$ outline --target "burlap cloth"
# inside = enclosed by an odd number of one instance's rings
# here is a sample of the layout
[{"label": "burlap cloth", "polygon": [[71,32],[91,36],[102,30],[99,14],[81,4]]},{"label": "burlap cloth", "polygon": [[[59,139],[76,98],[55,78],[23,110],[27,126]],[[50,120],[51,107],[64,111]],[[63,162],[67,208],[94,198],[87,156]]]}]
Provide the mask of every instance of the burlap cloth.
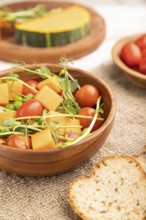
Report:
[{"label": "burlap cloth", "polygon": [[112,88],[115,93],[117,101],[117,112],[115,122],[112,130],[104,145],[102,147],[90,160],[84,163],[74,170],[65,174],[48,177],[22,177],[10,174],[4,171],[0,171],[0,220],[75,220],[79,219],[71,209],[67,201],[67,194],[69,183],[80,175],[85,175],[89,173],[93,165],[99,161],[99,159],[109,155],[126,154],[140,154],[144,145],[146,144],[146,91],[138,88],[129,82],[125,77],[112,63],[109,63],[98,67],[90,71],[95,74],[96,74],[106,82]]}]

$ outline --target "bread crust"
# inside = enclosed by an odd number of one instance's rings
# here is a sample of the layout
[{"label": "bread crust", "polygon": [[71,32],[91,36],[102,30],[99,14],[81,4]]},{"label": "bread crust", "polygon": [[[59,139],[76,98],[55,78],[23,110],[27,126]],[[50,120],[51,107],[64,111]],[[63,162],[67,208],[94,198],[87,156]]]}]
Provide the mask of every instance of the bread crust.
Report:
[{"label": "bread crust", "polygon": [[145,173],[146,176],[146,155],[144,154],[139,156],[134,156],[134,157],[138,162],[143,169]]}]

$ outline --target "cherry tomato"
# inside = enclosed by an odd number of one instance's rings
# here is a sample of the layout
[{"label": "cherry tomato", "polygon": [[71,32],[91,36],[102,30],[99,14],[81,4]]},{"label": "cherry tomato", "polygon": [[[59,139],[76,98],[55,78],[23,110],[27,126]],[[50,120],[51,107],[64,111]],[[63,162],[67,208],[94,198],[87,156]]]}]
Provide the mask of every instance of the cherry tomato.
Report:
[{"label": "cherry tomato", "polygon": [[[18,108],[16,115],[16,117],[20,117],[31,116],[38,116],[42,115],[43,109],[43,105],[42,107],[41,103],[36,100],[29,100],[25,102]],[[28,120],[24,120],[25,123]]]},{"label": "cherry tomato", "polygon": [[73,132],[69,134],[68,137],[74,140],[75,138],[76,140],[79,136],[79,134],[75,132]]},{"label": "cherry tomato", "polygon": [[[29,80],[25,82],[33,88],[37,90],[37,88],[38,82],[35,80]],[[29,88],[25,86],[23,86],[23,94],[25,95],[32,94],[36,94],[34,91]]]},{"label": "cherry tomato", "polygon": [[145,75],[146,75],[146,57],[144,57],[139,64],[139,72]]},{"label": "cherry tomato", "polygon": [[139,47],[141,50],[146,49],[146,34],[143,35],[136,40],[135,42]]},{"label": "cherry tomato", "polygon": [[19,134],[21,135],[13,135],[9,136],[6,140],[6,145],[10,146],[11,147],[23,149],[30,149],[32,148],[31,139],[23,134]]},{"label": "cherry tomato", "polygon": [[92,85],[88,84],[86,85],[85,85],[78,90],[75,95],[75,99],[79,104],[82,107],[94,107],[99,96],[99,93],[96,87]]},{"label": "cherry tomato", "polygon": [[142,51],[142,57],[146,57],[146,49],[145,49],[143,50]]},{"label": "cherry tomato", "polygon": [[[95,109],[88,107],[84,107],[86,108],[82,108],[78,113],[78,115],[91,116],[93,117],[95,113]],[[79,118],[80,122],[80,123],[83,127],[84,128],[88,128],[92,120],[92,119]],[[94,131],[98,129],[103,123],[104,122],[100,120],[96,120],[95,125],[93,127],[92,131]],[[101,118],[101,116],[99,112],[98,114],[98,118]]]},{"label": "cherry tomato", "polygon": [[140,61],[142,56],[141,51],[137,45],[133,43],[129,42],[130,43],[126,43],[123,47],[121,51],[121,57],[123,61],[127,66],[132,68],[138,65]]}]

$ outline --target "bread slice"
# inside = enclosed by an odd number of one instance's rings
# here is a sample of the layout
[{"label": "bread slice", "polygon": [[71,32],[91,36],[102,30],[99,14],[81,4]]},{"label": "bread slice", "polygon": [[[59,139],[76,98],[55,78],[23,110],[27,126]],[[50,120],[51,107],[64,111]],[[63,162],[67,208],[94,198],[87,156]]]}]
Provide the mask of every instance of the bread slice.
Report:
[{"label": "bread slice", "polygon": [[104,159],[97,164],[92,174],[88,177],[81,177],[76,180],[70,184],[68,199],[69,202],[74,211],[84,220],[146,220],[146,177],[144,171],[137,161],[133,157],[127,156],[115,156],[113,157],[109,157]]}]

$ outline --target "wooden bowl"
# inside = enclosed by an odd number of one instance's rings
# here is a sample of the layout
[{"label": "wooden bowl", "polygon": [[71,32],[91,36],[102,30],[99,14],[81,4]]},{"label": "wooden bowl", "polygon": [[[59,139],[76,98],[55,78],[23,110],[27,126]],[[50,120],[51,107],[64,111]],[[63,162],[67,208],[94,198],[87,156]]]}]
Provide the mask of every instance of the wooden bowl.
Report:
[{"label": "wooden bowl", "polygon": [[[100,79],[90,73],[84,71],[76,68],[69,67],[68,69],[71,74],[79,81],[80,85],[88,84],[92,84],[96,86],[99,90],[102,97],[102,101],[104,104],[104,116],[105,120],[103,124],[99,129],[94,132],[87,138],[76,144],[64,149],[37,150],[17,149],[9,147],[4,145],[0,145],[0,168],[10,172],[22,175],[39,176],[47,176],[64,172],[73,169],[84,161],[88,159],[102,146],[106,139],[112,127],[115,116],[116,108],[116,103],[115,98],[110,88]],[[61,69],[60,65],[48,64],[35,64],[31,65],[27,65],[26,67],[31,69],[35,69],[43,65],[47,66],[51,71],[57,74]],[[26,80],[27,76],[24,76],[20,70],[17,69],[12,72],[20,74],[20,77]],[[8,71],[1,72],[0,75],[1,76],[7,75],[11,70],[6,70]]]},{"label": "wooden bowl", "polygon": [[130,68],[126,65],[124,63],[120,57],[120,54],[121,50],[125,43],[134,41],[139,37],[143,35],[141,34],[137,35],[134,35],[123,38],[120,40],[113,46],[112,51],[112,56],[115,64],[124,72],[125,76],[129,78],[134,84],[138,86],[146,89],[146,75],[142,74],[137,71]]}]

